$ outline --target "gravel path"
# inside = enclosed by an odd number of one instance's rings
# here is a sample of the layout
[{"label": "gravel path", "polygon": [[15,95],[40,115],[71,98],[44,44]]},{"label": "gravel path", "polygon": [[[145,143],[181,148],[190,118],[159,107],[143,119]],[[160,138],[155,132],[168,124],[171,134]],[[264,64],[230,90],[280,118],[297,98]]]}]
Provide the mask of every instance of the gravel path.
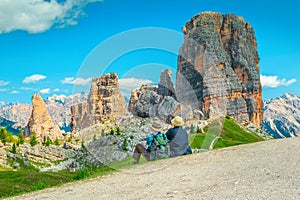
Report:
[{"label": "gravel path", "polygon": [[298,138],[275,140],[211,151],[177,158],[164,160],[135,167],[126,171],[122,171],[96,179],[66,185],[62,187],[48,189],[14,198],[14,200],[19,199],[33,200],[34,199],[51,199],[55,200],[66,199],[178,199],[214,199],[219,200],[226,199],[270,199],[287,200],[300,199],[300,137]]}]

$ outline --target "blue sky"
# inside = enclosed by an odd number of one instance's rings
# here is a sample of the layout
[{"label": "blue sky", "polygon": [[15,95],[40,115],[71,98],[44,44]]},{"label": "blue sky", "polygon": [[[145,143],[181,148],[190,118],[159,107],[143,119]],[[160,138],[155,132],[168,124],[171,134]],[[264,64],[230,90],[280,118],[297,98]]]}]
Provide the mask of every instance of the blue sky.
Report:
[{"label": "blue sky", "polygon": [[[263,86],[263,98],[268,99],[283,95],[286,91],[300,95],[299,73],[300,53],[299,25],[300,15],[298,11],[300,4],[297,0],[274,1],[198,0],[63,0],[58,1],[28,0],[0,0],[0,101],[30,103],[32,94],[40,93],[45,97],[55,94],[64,94],[68,95],[87,88],[92,77],[96,77],[103,73],[113,71],[119,74],[123,91],[128,91],[140,84],[147,83],[156,84],[159,78],[159,71],[167,67],[176,70],[177,57],[176,49],[182,43],[181,28],[188,20],[198,13],[205,11],[221,12],[222,14],[231,13],[241,16],[254,27],[257,39]],[[177,38],[175,44],[165,44],[165,37],[157,37],[154,32],[158,30],[167,36]],[[126,51],[122,49],[130,39],[135,39],[132,48]],[[110,62],[104,60],[112,54],[116,54]],[[137,36],[135,31],[144,31],[146,35]],[[156,38],[156,47],[147,43]],[[146,27],[154,27],[154,31],[148,28]],[[122,50],[123,54],[117,54]],[[125,40],[120,40],[124,36]]]}]

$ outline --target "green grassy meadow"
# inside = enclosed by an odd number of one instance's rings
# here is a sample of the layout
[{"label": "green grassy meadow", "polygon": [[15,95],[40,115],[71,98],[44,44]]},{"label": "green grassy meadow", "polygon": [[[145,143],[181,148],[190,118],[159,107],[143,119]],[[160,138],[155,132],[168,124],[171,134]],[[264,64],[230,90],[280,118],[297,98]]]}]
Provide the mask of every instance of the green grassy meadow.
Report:
[{"label": "green grassy meadow", "polygon": [[190,146],[194,149],[208,149],[215,138],[215,142],[213,146],[213,149],[223,148],[238,145],[262,141],[265,140],[255,134],[246,130],[242,128],[232,119],[226,116],[225,118],[218,120],[213,121],[209,126],[205,128],[205,134],[193,134],[189,135]]}]

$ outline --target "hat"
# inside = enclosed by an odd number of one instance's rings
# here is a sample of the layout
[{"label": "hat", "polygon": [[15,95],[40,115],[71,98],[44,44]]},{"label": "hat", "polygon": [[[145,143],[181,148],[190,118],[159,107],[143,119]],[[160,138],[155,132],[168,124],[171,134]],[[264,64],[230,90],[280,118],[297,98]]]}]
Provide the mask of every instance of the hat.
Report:
[{"label": "hat", "polygon": [[183,120],[180,116],[176,116],[175,118],[171,120],[172,125],[177,126],[182,126],[184,124]]},{"label": "hat", "polygon": [[153,130],[159,132],[157,131],[161,131],[161,127],[162,129],[160,122],[156,120],[156,122],[155,120],[152,124],[152,128]]}]

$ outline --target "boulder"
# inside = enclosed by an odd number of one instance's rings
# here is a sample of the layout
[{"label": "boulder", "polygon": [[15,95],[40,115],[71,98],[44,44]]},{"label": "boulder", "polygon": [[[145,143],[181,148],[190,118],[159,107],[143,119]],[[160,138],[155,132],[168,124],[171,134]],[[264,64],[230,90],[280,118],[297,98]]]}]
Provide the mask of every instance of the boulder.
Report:
[{"label": "boulder", "polygon": [[175,115],[180,112],[180,104],[173,98],[175,97],[167,96],[163,96],[158,94],[156,89],[153,89],[153,87],[146,87],[142,86],[141,88],[133,91],[132,94],[129,109],[133,114],[134,115],[143,118],[149,118],[147,117],[153,118],[157,117],[165,121],[167,120],[168,116],[173,115]]}]

